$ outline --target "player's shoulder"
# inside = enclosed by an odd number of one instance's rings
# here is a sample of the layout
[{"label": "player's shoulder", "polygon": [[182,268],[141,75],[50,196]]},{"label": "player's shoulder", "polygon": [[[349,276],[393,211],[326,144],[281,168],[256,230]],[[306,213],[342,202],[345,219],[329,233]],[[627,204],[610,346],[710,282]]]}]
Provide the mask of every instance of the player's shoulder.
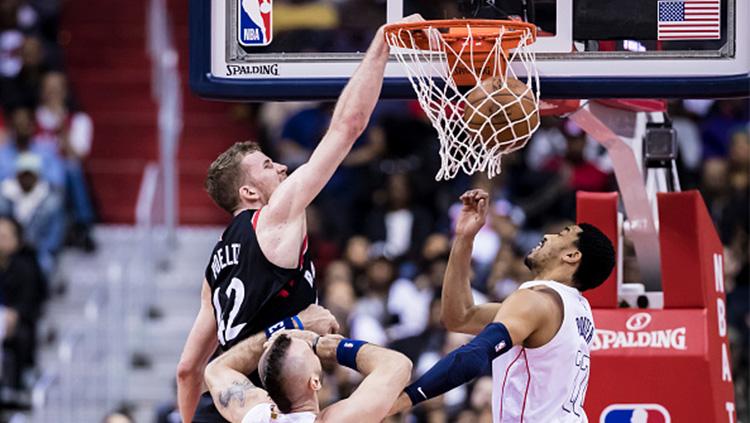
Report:
[{"label": "player's shoulder", "polygon": [[550,307],[562,307],[562,299],[559,293],[552,288],[542,285],[538,285],[532,287],[519,289],[514,292],[503,301],[503,307],[513,307],[528,313],[544,313],[548,312]]}]

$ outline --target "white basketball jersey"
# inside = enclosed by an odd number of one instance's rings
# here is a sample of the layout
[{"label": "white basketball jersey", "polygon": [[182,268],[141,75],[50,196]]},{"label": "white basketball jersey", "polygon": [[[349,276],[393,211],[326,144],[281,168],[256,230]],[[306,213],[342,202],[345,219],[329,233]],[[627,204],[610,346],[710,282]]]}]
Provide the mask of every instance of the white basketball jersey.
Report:
[{"label": "white basketball jersey", "polygon": [[286,414],[282,414],[277,410],[275,405],[270,403],[264,403],[254,406],[244,417],[241,423],[313,423],[317,416],[311,412],[303,412]]},{"label": "white basketball jersey", "polygon": [[547,423],[588,422],[583,407],[589,376],[590,345],[594,331],[593,318],[589,303],[577,289],[552,281],[531,281],[520,285],[519,290],[541,285],[556,291],[562,299],[563,309],[563,321],[557,333],[547,344],[537,348],[526,348],[519,344],[492,361],[493,385],[493,422],[543,422]]}]

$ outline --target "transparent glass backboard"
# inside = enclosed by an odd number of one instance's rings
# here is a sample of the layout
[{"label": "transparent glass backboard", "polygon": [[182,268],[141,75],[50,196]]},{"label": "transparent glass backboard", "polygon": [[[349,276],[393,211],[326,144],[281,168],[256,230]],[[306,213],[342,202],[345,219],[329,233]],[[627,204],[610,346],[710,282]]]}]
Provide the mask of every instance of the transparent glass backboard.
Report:
[{"label": "transparent glass backboard", "polygon": [[[750,34],[744,19],[750,16],[750,2],[741,0],[352,0],[190,0],[191,85],[195,92],[207,98],[238,100],[324,99],[336,97],[357,65],[378,27],[412,13],[420,13],[427,19],[474,17],[499,19],[511,17],[536,23],[540,35],[533,47],[541,79],[541,95],[546,98],[730,97],[747,96],[749,91],[750,49],[748,45]],[[383,98],[410,98],[414,96],[403,69],[394,59],[387,67]]]}]

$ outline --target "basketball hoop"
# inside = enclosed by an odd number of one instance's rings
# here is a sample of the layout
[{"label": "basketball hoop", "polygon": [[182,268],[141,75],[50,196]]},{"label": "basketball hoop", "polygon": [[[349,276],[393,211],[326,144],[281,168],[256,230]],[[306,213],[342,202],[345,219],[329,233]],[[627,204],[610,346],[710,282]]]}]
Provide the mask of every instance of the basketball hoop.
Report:
[{"label": "basketball hoop", "polygon": [[[530,23],[498,20],[454,19],[392,24],[385,27],[385,38],[395,56],[404,67],[421,106],[437,131],[440,144],[441,168],[435,179],[440,180],[453,178],[460,169],[469,175],[479,171],[487,171],[490,178],[500,173],[502,156],[522,148],[539,125],[539,78],[533,53],[527,47],[536,40],[536,27]],[[519,80],[518,75],[523,75],[524,79]]]}]

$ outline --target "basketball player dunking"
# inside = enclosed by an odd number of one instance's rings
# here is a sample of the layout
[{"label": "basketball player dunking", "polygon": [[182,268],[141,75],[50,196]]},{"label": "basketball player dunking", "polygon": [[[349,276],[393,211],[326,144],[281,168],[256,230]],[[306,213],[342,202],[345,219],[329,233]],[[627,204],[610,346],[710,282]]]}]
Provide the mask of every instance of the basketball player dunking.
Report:
[{"label": "basketball player dunking", "polygon": [[[364,130],[379,96],[389,52],[381,27],[375,36],[362,62],[339,97],[327,132],[307,162],[287,177],[286,166],[273,162],[252,142],[238,143],[220,155],[209,168],[206,187],[215,202],[234,216],[232,221],[215,247],[205,273],[201,297],[201,306],[183,350],[177,372],[179,410],[184,422],[221,421],[208,396],[204,396],[208,412],[203,412],[203,401],[198,413],[195,413],[201,391],[203,369],[218,344],[225,351],[238,342],[265,329],[269,334],[276,330],[309,327],[302,317],[317,319],[321,316],[295,315],[317,301],[315,270],[307,251],[305,209],[323,188]],[[422,19],[417,14],[403,19],[407,22]]]},{"label": "basketball player dunking", "polygon": [[588,224],[570,225],[558,234],[547,234],[525,259],[535,279],[523,284],[501,304],[497,303],[474,305],[469,281],[473,240],[485,222],[489,198],[485,191],[473,190],[462,195],[463,208],[457,221],[456,234],[445,276],[442,294],[442,318],[449,330],[477,335],[471,342],[450,353],[404,391],[393,410],[400,411],[427,399],[437,396],[482,374],[488,363],[492,363],[493,387],[492,401],[494,422],[586,422],[587,418],[582,408],[589,377],[589,351],[594,329],[590,306],[581,292],[598,286],[608,278],[615,264],[614,249],[608,238],[594,226]]}]

